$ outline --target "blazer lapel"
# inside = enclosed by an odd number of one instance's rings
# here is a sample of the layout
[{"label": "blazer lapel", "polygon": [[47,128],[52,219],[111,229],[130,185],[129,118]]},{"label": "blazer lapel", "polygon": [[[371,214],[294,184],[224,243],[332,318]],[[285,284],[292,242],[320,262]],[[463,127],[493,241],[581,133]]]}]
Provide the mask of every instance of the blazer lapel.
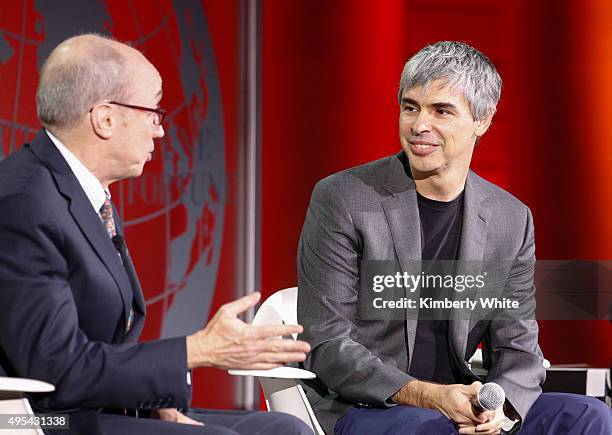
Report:
[{"label": "blazer lapel", "polygon": [[69,166],[44,131],[41,131],[29,146],[32,150],[50,170],[52,175],[56,181],[59,190],[69,201],[69,210],[84,235],[112,276],[116,283],[123,303],[124,321],[127,322],[129,311],[132,305],[132,289],[128,278],[116,250],[103,225],[98,214],[94,211],[89,200]]},{"label": "blazer lapel", "polygon": [[[128,249],[124,239],[123,248],[124,255],[123,258],[123,263],[133,291],[134,305],[144,317],[146,314],[146,305],[140,283],[136,271]],[[116,208],[113,206],[117,230],[123,237],[125,234],[122,221]]]},{"label": "blazer lapel", "polygon": [[[420,274],[421,270],[416,268],[422,257],[422,249],[421,232],[416,191],[416,186],[410,175],[405,154],[401,152],[396,160],[392,161],[383,188],[392,194],[381,202],[390,230],[396,255],[402,272],[412,274]],[[407,321],[408,364],[410,367],[414,345],[418,319],[418,310],[407,310]],[[420,288],[418,288],[409,296],[418,300],[420,295]]]},{"label": "blazer lapel", "polygon": [[[486,244],[488,211],[482,205],[484,197],[478,177],[470,170],[466,181],[461,235],[458,258],[458,274],[473,273],[475,264],[483,264],[485,242]],[[467,341],[470,328],[470,310],[452,310],[450,321],[451,341],[461,364],[465,364]]]}]

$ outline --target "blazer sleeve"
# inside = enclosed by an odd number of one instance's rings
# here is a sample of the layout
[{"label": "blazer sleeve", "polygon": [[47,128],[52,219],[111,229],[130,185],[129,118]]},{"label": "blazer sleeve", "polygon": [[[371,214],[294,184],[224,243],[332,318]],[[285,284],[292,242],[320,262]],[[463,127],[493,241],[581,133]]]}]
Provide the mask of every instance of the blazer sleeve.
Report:
[{"label": "blazer sleeve", "polygon": [[546,373],[543,367],[543,356],[538,344],[538,325],[535,319],[535,287],[534,282],[535,260],[535,250],[533,220],[530,210],[525,206],[526,215],[522,245],[518,254],[511,267],[504,295],[520,302],[520,314],[511,317],[503,315],[491,321],[483,345],[487,350],[489,361],[485,365],[489,370],[485,381],[498,383],[504,390],[508,401],[524,420],[529,409],[541,393],[541,386],[545,379]]},{"label": "blazer sleeve", "polygon": [[392,364],[384,361],[359,342],[357,337],[358,321],[359,274],[361,255],[360,238],[342,196],[329,178],[318,183],[313,192],[302,231],[298,249],[298,321],[305,326],[301,339],[308,341],[312,349],[304,363],[306,368],[313,371],[327,386],[352,403],[380,406],[393,406],[389,398],[413,378]]},{"label": "blazer sleeve", "polygon": [[91,341],[79,327],[79,317],[86,314],[77,312],[68,278],[71,268],[79,266],[67,263],[61,228],[49,205],[27,194],[14,194],[0,199],[0,359],[10,375],[44,380],[56,385],[56,391],[37,399],[36,404],[47,409],[95,408],[110,407],[141,409],[188,406],[189,389],[186,382],[186,343],[184,337],[141,343],[112,344],[104,342]]}]

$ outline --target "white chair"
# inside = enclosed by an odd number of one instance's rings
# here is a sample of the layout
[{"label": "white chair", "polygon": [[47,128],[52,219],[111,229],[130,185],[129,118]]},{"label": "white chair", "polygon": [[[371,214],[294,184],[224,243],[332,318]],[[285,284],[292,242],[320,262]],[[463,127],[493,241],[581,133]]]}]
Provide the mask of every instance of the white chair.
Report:
[{"label": "white chair", "polygon": [[[257,377],[264,393],[267,409],[271,411],[284,412],[298,417],[310,427],[316,435],[325,435],[308,401],[302,386],[297,383],[295,379],[312,379],[316,377],[314,373],[306,370],[290,367],[280,367],[269,370],[228,370],[229,375],[244,376],[253,376]],[[265,300],[257,312],[252,323],[259,325],[297,324],[297,301],[298,287],[293,287],[277,291]],[[487,371],[483,367],[483,358],[481,348],[477,350],[468,363],[471,370],[477,375],[486,375]],[[545,369],[551,366],[547,359],[543,361]],[[294,339],[297,339],[297,334],[292,334]]]},{"label": "white chair", "polygon": [[[41,393],[54,391],[55,387],[51,384],[42,381],[24,378],[4,377],[0,376],[0,414],[9,414],[13,415],[18,414],[25,415],[23,414],[35,415],[26,397],[24,393]],[[29,429],[0,429],[0,434],[5,433],[18,433],[21,435],[45,435],[40,427]]]},{"label": "white chair", "polygon": [[[285,412],[299,418],[307,424],[316,435],[325,435],[307,399],[302,386],[297,383],[295,379],[312,379],[317,376],[309,371],[292,367],[280,367],[275,369],[265,370],[228,370],[229,374],[240,376],[253,376],[257,377],[264,393],[266,405],[269,411]],[[259,325],[297,324],[297,286],[278,291],[265,300],[257,312],[252,323]],[[297,339],[297,334],[293,334],[293,339]]]}]

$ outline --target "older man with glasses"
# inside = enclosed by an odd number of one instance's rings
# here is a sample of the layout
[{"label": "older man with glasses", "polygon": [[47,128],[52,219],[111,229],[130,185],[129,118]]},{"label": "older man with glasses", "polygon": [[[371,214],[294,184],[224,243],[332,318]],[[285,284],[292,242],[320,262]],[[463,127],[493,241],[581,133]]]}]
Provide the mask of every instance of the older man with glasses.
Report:
[{"label": "older man with glasses", "polygon": [[158,107],[162,96],[162,78],[155,68],[140,52],[126,45],[98,35],[87,34],[71,38],[56,46],[42,67],[37,97],[38,116],[44,128],[33,141],[0,163],[0,366],[8,375],[40,379],[56,385],[55,392],[30,398],[36,412],[69,413],[71,433],[156,434],[306,434],[311,430],[299,420],[284,414],[238,411],[209,411],[188,409],[191,390],[188,370],[199,367],[264,369],[303,360],[310,347],[303,341],[269,339],[303,331],[299,325],[256,327],[243,323],[236,316],[254,305],[259,299],[258,293],[222,306],[205,328],[189,336],[137,343],[145,318],[145,302],[131,258],[120,237],[121,223],[114,211],[108,187],[118,180],[139,176],[154,150],[154,139],[162,137],[165,111]]}]

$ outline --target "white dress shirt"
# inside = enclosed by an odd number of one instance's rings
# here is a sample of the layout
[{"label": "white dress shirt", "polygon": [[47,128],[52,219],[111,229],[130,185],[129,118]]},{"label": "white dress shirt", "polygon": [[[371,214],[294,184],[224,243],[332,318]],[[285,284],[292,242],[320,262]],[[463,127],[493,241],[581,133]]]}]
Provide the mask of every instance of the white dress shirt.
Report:
[{"label": "white dress shirt", "polygon": [[102,206],[107,198],[110,199],[111,195],[109,190],[104,188],[94,174],[89,171],[83,164],[61,141],[48,131],[45,130],[46,133],[62,155],[68,164],[84,191],[96,213],[99,213]]}]

